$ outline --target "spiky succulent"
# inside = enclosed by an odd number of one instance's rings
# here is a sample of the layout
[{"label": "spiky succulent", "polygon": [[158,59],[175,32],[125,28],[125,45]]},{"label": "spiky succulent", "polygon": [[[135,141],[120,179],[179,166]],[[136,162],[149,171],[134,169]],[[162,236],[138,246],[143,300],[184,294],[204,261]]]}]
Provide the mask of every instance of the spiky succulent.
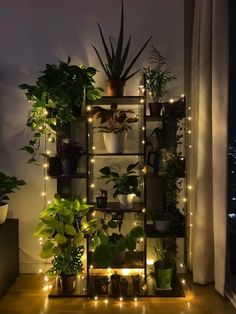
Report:
[{"label": "spiky succulent", "polygon": [[[102,67],[107,75],[108,79],[116,79],[124,81],[127,81],[139,71],[139,69],[134,72],[131,75],[130,72],[135,63],[151,39],[151,36],[148,39],[136,55],[128,66],[126,66],[127,57],[129,53],[130,46],[131,40],[131,34],[126,44],[125,46],[124,44],[124,13],[123,0],[121,0],[121,20],[118,41],[116,49],[113,44],[110,37],[109,38],[110,49],[109,49],[104,37],[100,24],[98,22],[98,26],[105,53],[106,57],[106,62],[103,61],[96,47],[92,45],[97,55]],[[123,49],[124,45],[125,48]]]}]

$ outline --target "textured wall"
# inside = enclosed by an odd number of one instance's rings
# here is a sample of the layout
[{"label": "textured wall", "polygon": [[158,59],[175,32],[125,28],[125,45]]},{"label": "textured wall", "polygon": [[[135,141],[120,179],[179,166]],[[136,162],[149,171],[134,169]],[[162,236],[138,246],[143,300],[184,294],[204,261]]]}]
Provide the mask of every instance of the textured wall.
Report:
[{"label": "textured wall", "polygon": [[[99,64],[91,47],[91,43],[101,48],[96,22],[100,23],[106,34],[114,36],[118,33],[120,1],[116,0],[39,0],[1,0],[0,23],[1,34],[0,41],[0,149],[0,169],[24,179],[28,185],[11,198],[9,215],[20,219],[21,272],[33,272],[38,270],[37,259],[39,249],[38,241],[32,237],[33,227],[37,221],[43,202],[41,195],[43,184],[42,169],[25,164],[27,159],[24,153],[17,149],[27,142],[29,134],[25,127],[26,114],[29,108],[23,93],[17,86],[22,83],[33,83],[38,75],[38,71],[44,68],[45,63],[56,63],[59,59],[66,60],[68,55],[72,56],[72,61],[77,64],[82,63],[100,68]],[[184,7],[183,0],[125,0],[125,35],[132,34],[132,47],[131,52],[135,52],[151,34],[153,38],[153,43],[158,44],[161,51],[167,58],[173,73],[179,80],[174,82],[171,88],[173,95],[181,94],[183,90],[184,62]],[[126,94],[135,94],[138,88],[139,76],[135,77],[126,87]],[[102,71],[96,77],[98,85],[103,85],[105,76]],[[140,60],[138,66],[146,65],[148,49]]]}]

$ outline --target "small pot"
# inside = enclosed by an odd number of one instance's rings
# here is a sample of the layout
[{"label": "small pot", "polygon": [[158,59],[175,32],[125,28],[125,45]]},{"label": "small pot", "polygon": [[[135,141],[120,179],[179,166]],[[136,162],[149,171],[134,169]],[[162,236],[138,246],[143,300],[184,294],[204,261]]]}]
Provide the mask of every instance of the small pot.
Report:
[{"label": "small pot", "polygon": [[106,149],[108,153],[115,153],[113,154],[123,153],[125,149],[125,145],[127,140],[127,132],[121,132],[121,133],[114,134],[116,133],[103,133],[104,144]]},{"label": "small pot", "polygon": [[116,196],[118,197],[120,204],[120,209],[132,209],[133,207],[133,201],[135,194],[128,194],[126,195],[120,194]]},{"label": "small pot", "polygon": [[124,93],[124,91],[125,81],[117,79],[111,79],[106,81],[106,96],[118,97],[122,97]]},{"label": "small pot", "polygon": [[120,283],[120,295],[123,296],[127,296],[128,294],[128,280],[125,278],[121,278]]},{"label": "small pot", "polygon": [[78,159],[76,158],[61,158],[62,174],[65,175],[75,175],[77,171],[77,167]]},{"label": "small pot", "polygon": [[73,292],[71,291],[75,290],[76,280],[76,275],[68,275],[62,274],[60,275],[61,281],[62,290],[66,292]]},{"label": "small pot", "polygon": [[140,292],[140,285],[141,277],[139,276],[132,276],[133,291],[133,295],[135,296],[139,296]]},{"label": "small pot", "polygon": [[57,157],[52,157],[48,158],[48,176],[56,177],[57,176],[61,176],[62,174],[62,168],[60,159]]},{"label": "small pot", "polygon": [[107,295],[108,293],[108,287],[109,283],[108,282],[108,278],[105,276],[98,276],[100,277],[95,277],[94,283],[95,285],[95,290],[96,294],[101,295]]},{"label": "small pot", "polygon": [[0,224],[6,223],[5,222],[7,216],[8,210],[8,204],[6,203],[1,203],[0,206]]},{"label": "small pot", "polygon": [[159,267],[160,263],[159,262],[155,262],[154,264],[155,272],[156,285],[158,289],[162,289],[166,290],[167,289],[171,289],[171,285],[173,273],[173,268],[169,268],[163,269]]},{"label": "small pot", "polygon": [[153,102],[148,104],[150,112],[150,116],[156,117],[160,117],[163,116],[163,109],[164,111],[163,103],[161,102]]},{"label": "small pot", "polygon": [[114,273],[111,277],[111,281],[112,295],[114,296],[118,296],[120,293],[120,280],[121,276],[120,275],[115,273],[115,275]]},{"label": "small pot", "polygon": [[107,208],[107,199],[109,198],[102,196],[98,196],[100,197],[96,197],[97,207],[98,208]]},{"label": "small pot", "polygon": [[165,233],[169,231],[170,227],[170,220],[168,219],[158,219],[154,221],[155,228],[158,232]]}]

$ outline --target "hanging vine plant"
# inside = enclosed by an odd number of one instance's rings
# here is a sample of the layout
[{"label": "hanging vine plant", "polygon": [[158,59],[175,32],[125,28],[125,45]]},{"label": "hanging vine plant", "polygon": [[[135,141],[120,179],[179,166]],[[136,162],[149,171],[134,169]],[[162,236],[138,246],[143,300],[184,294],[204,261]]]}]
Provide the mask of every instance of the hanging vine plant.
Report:
[{"label": "hanging vine plant", "polygon": [[46,141],[52,142],[55,141],[55,132],[64,125],[74,120],[81,115],[81,109],[85,96],[90,100],[95,100],[101,98],[102,89],[94,87],[95,82],[93,78],[96,73],[96,69],[92,67],[70,65],[71,60],[69,56],[67,63],[59,61],[59,65],[50,64],[46,64],[46,69],[40,73],[43,73],[37,80],[35,85],[21,84],[19,87],[24,90],[28,101],[33,102],[31,110],[29,111],[26,125],[30,128],[33,133],[32,137],[27,145],[23,146],[21,149],[26,151],[31,156],[27,163],[38,164],[39,155],[46,155],[40,153],[41,138],[45,136]]}]

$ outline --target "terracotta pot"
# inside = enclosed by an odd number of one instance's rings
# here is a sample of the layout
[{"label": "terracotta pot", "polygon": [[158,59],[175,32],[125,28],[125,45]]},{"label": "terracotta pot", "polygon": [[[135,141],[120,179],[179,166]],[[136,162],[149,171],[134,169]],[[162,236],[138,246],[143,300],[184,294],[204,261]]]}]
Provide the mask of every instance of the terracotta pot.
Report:
[{"label": "terracotta pot", "polygon": [[0,205],[0,224],[2,224],[5,222],[7,215],[8,209],[8,205],[7,203],[3,203],[1,204]]},{"label": "terracotta pot", "polygon": [[116,196],[118,197],[120,204],[120,209],[132,209],[133,207],[133,199],[135,195],[136,194],[128,194],[126,195],[120,194]]},{"label": "terracotta pot", "polygon": [[66,292],[71,292],[75,289],[76,279],[76,275],[69,275],[61,274],[60,276],[61,280],[62,290]]},{"label": "terracotta pot", "polygon": [[125,148],[125,146],[127,139],[127,132],[123,132],[121,133],[116,133],[118,134],[112,133],[103,133],[104,144],[106,149],[108,153],[112,153],[116,154],[123,153]]},{"label": "terracotta pot", "polygon": [[150,115],[154,117],[159,117],[163,116],[163,108],[164,110],[163,103],[161,102],[153,102],[148,104],[150,112]]},{"label": "terracotta pot", "polygon": [[122,97],[124,93],[124,91],[125,81],[120,80],[116,79],[111,79],[106,81],[106,96],[118,97]]}]

